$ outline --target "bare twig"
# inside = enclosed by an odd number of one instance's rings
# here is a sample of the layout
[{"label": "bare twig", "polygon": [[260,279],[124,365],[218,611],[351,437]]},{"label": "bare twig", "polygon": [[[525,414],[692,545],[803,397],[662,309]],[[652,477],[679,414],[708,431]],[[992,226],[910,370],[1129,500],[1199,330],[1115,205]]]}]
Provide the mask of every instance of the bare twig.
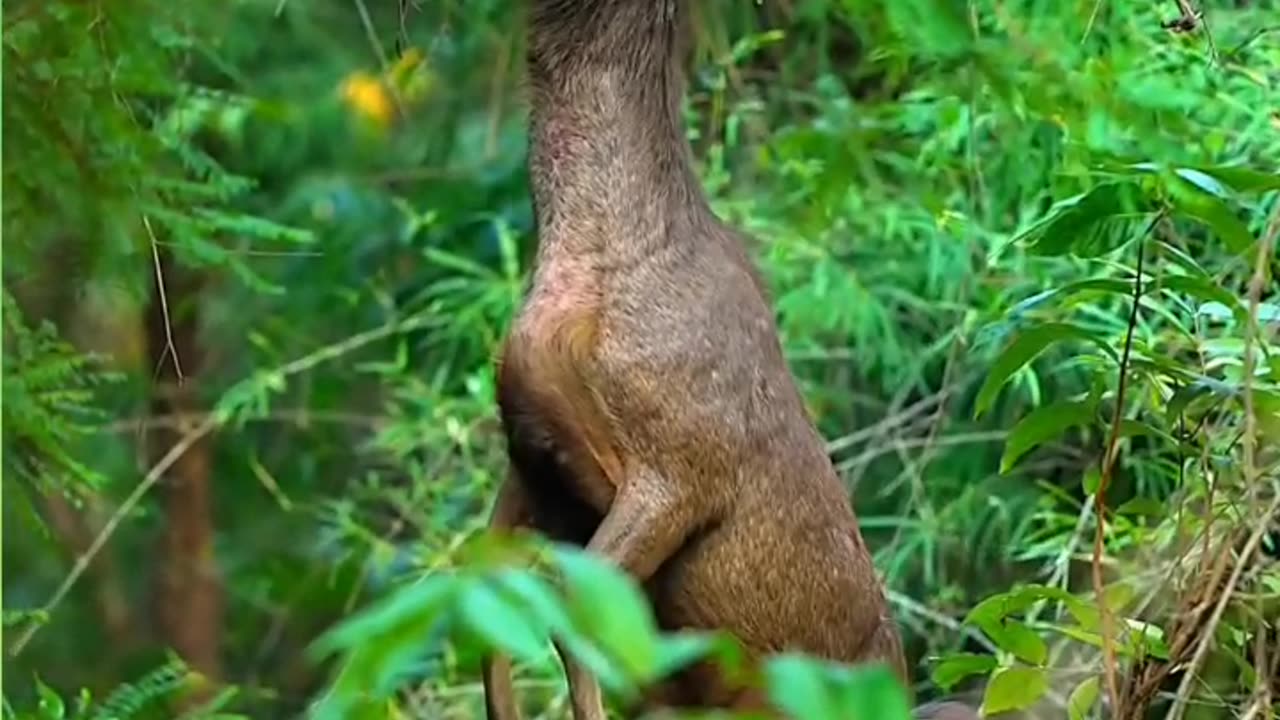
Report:
[{"label": "bare twig", "polygon": [[180,386],[185,380],[179,356],[173,336],[172,327],[162,266],[159,250],[159,243],[151,225],[149,218],[144,215],[141,220],[149,237],[157,288],[157,294],[163,319],[165,339],[165,345],[154,372],[158,376],[166,356],[172,357],[177,382]]},{"label": "bare twig", "polygon": [[1218,598],[1211,615],[1201,633],[1195,653],[1186,667],[1172,706],[1169,712],[1166,716],[1166,720],[1180,720],[1190,697],[1191,687],[1212,643],[1216,629],[1220,621],[1249,560],[1260,544],[1280,510],[1280,494],[1277,494],[1259,520],[1244,547],[1225,586],[1218,592]]},{"label": "bare twig", "polygon": [[1165,215],[1161,211],[1150,222],[1139,238],[1131,307],[1120,364],[1115,405],[1098,488],[1094,495],[1095,532],[1093,552],[1092,573],[1093,588],[1098,602],[1101,622],[1104,666],[1109,697],[1112,707],[1120,708],[1116,671],[1114,624],[1110,609],[1105,601],[1102,565],[1106,527],[1106,513],[1105,496],[1118,454],[1121,423],[1123,416],[1133,335],[1136,327],[1143,288],[1142,281],[1146,238]]},{"label": "bare twig", "polygon": [[388,58],[384,48],[378,36],[367,7],[364,0],[354,0],[361,22],[367,38],[380,64],[380,68],[384,69],[388,67]]},{"label": "bare twig", "polygon": [[[106,523],[85,552],[79,557],[66,577],[42,608],[42,615],[48,617],[63,600],[125,518],[164,475],[192,446],[229,419],[224,414],[215,412],[204,415],[202,420],[192,428],[154,465]],[[336,358],[377,340],[431,324],[433,318],[423,315],[418,315],[352,336],[341,342],[327,346],[275,369],[271,374],[283,379],[310,369],[326,361]],[[25,628],[10,650],[11,656],[17,656],[46,623],[33,623]]]},{"label": "bare twig", "polygon": [[[1242,463],[1245,483],[1251,506],[1256,507],[1259,499],[1261,476],[1256,457],[1256,420],[1254,412],[1254,354],[1260,302],[1269,260],[1280,228],[1280,205],[1271,212],[1264,236],[1258,244],[1258,252],[1248,289],[1249,301],[1249,318],[1245,330],[1243,356],[1243,378],[1244,431],[1241,438]],[[1180,720],[1190,697],[1191,686],[1207,653],[1217,626],[1248,562],[1280,510],[1280,492],[1276,492],[1269,507],[1258,521],[1236,564],[1225,588],[1221,590],[1217,604],[1202,633],[1195,653],[1187,667],[1166,720]],[[1270,680],[1265,670],[1267,662],[1264,641],[1266,626],[1259,629],[1259,644],[1255,650],[1258,680],[1257,697],[1266,697]],[[1216,587],[1216,576],[1208,587]],[[1231,552],[1228,544],[1223,553]]]},{"label": "bare twig", "polygon": [[[162,479],[166,471],[182,457],[187,451],[216,427],[217,423],[214,416],[210,415],[178,441],[151,469],[106,523],[90,545],[77,559],[72,569],[41,609],[46,618],[56,608],[81,576],[123,520],[137,505],[149,490]],[[30,624],[18,637],[10,652],[11,656],[17,657],[44,623]]]}]

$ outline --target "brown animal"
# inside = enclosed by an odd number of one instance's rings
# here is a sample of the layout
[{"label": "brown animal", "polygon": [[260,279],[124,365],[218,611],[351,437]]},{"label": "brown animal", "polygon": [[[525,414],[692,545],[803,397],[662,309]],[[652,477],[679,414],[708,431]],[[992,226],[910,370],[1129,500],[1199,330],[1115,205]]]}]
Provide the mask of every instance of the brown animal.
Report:
[{"label": "brown animal", "polygon": [[[785,363],[767,293],[737,234],[714,217],[692,168],[680,118],[686,0],[531,0],[528,68],[532,94],[530,169],[539,242],[531,290],[507,337],[499,363],[498,402],[509,445],[510,471],[495,504],[491,524],[496,531],[524,526],[601,554],[642,582],[663,628],[728,629],[758,658],[788,648],[843,662],[885,661],[907,678],[899,636],[851,507]],[[656,690],[651,702],[661,705],[767,709],[761,693],[732,686],[710,668],[698,665]],[[489,719],[518,718],[508,660],[494,656],[483,670]],[[575,718],[595,720],[605,717],[598,683],[564,652]]]}]

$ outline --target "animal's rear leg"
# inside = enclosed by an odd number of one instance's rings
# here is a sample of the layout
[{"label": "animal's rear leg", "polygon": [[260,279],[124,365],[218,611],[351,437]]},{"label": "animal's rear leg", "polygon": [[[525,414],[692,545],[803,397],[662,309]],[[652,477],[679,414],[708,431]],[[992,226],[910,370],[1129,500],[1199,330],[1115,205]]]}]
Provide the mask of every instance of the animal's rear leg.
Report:
[{"label": "animal's rear leg", "polygon": [[600,554],[631,575],[640,584],[647,582],[657,569],[677,551],[688,537],[698,517],[692,510],[697,506],[707,504],[705,497],[697,502],[680,494],[679,479],[664,478],[649,470],[644,470],[625,477],[607,514],[587,545],[587,550]]},{"label": "animal's rear leg", "polygon": [[[521,720],[512,677],[511,659],[503,654],[494,652],[482,660],[482,679],[485,692],[486,717],[490,720]],[[557,642],[555,646],[564,667],[569,687],[572,711],[575,720],[605,720],[606,716],[601,687],[593,675]],[[533,508],[523,480],[513,464],[496,498],[489,525],[490,530],[504,531],[535,526]],[[547,532],[551,528],[536,528]],[[553,537],[559,533],[549,532]]]},{"label": "animal's rear leg", "polygon": [[[487,720],[522,720],[516,702],[510,659],[506,655],[494,652],[482,660],[482,677],[485,699]],[[489,523],[490,530],[507,531],[521,527],[529,527],[532,521],[532,507],[523,482],[513,465],[497,496]]]}]

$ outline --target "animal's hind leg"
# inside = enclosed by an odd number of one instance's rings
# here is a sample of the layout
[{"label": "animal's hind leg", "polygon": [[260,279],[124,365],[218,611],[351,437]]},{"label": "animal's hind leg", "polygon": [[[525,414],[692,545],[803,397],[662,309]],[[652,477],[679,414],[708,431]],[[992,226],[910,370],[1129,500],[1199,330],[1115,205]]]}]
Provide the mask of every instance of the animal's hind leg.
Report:
[{"label": "animal's hind leg", "polygon": [[[560,540],[575,538],[562,537],[570,528],[541,528],[537,526],[534,507],[523,479],[513,463],[496,499],[489,524],[490,530],[503,531],[521,528],[534,528]],[[516,701],[510,658],[500,653],[493,653],[482,661],[482,676],[485,693],[486,717],[490,720],[520,720],[521,716]],[[574,720],[605,720],[606,716],[601,687],[595,677],[557,642],[555,646],[564,666],[569,688]]]},{"label": "animal's hind leg", "polygon": [[[520,720],[520,714],[516,702],[510,658],[500,653],[492,653],[482,660],[482,677],[485,699],[487,720]],[[532,506],[522,479],[513,465],[509,470],[508,475],[500,489],[490,518],[489,529],[502,531],[531,526],[533,515]]]}]

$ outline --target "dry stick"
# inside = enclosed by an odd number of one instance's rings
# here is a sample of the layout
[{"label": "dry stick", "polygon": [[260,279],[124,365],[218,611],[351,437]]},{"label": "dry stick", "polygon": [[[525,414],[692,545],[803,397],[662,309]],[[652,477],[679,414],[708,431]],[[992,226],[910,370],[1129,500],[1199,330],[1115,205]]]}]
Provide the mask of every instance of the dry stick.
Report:
[{"label": "dry stick", "polygon": [[1104,584],[1102,574],[1102,559],[1105,535],[1105,493],[1110,481],[1118,451],[1121,421],[1123,413],[1132,340],[1136,325],[1142,292],[1142,277],[1145,253],[1145,240],[1164,215],[1163,210],[1154,217],[1138,240],[1138,253],[1134,277],[1134,286],[1131,311],[1128,321],[1119,371],[1117,393],[1109,437],[1098,488],[1094,495],[1094,511],[1096,522],[1092,566],[1092,581],[1099,608],[1102,630],[1103,653],[1108,693],[1112,708],[1119,708],[1119,696],[1116,675],[1113,619],[1104,597]]},{"label": "dry stick", "polygon": [[148,217],[144,215],[142,221],[149,238],[157,286],[157,295],[160,305],[163,320],[165,336],[165,347],[154,371],[158,375],[166,355],[172,356],[177,381],[180,386],[185,381],[172,331],[166,290],[159,251],[159,243],[152,228]]},{"label": "dry stick", "polygon": [[[1242,372],[1243,378],[1244,433],[1242,439],[1242,457],[1247,488],[1251,506],[1256,507],[1259,497],[1261,474],[1256,455],[1256,443],[1257,433],[1253,384],[1256,363],[1254,349],[1257,338],[1259,310],[1263,286],[1267,276],[1267,261],[1271,255],[1277,233],[1280,229],[1280,205],[1277,205],[1269,220],[1266,232],[1260,242],[1253,273],[1248,286],[1249,302],[1249,320],[1245,329]],[[1268,665],[1266,643],[1268,632],[1264,623],[1259,629],[1255,642],[1254,662],[1255,666],[1257,707],[1270,706],[1270,681],[1263,670]],[[1263,617],[1262,599],[1260,594],[1256,602],[1259,618]]]},{"label": "dry stick", "polygon": [[[1253,392],[1254,357],[1253,352],[1262,290],[1265,279],[1268,260],[1280,229],[1280,203],[1272,211],[1264,237],[1260,240],[1253,274],[1249,286],[1249,320],[1246,325],[1243,354],[1243,396],[1245,429],[1242,439],[1243,464],[1246,484],[1251,498],[1256,500],[1260,475],[1256,462],[1255,444],[1256,427]],[[1180,720],[1190,695],[1191,684],[1207,652],[1212,636],[1248,560],[1280,508],[1280,492],[1277,492],[1269,509],[1263,516],[1244,550],[1207,624],[1195,653],[1185,672],[1166,720]],[[1264,686],[1269,680],[1260,672],[1258,682]],[[1259,651],[1259,660],[1265,654]],[[1264,626],[1261,635],[1266,635]]]},{"label": "dry stick", "polygon": [[1166,720],[1180,720],[1190,697],[1191,684],[1195,679],[1199,669],[1205,658],[1217,627],[1249,560],[1260,544],[1280,508],[1280,494],[1278,494],[1267,508],[1244,547],[1231,575],[1221,593],[1212,613],[1203,630],[1195,653],[1185,670],[1174,700],[1174,704],[1166,716]]},{"label": "dry stick", "polygon": [[[203,420],[186,433],[149,471],[107,522],[89,547],[76,561],[71,570],[48,601],[40,609],[46,619],[65,597],[128,514],[133,510],[150,489],[160,481],[168,469],[175,463],[199,440],[225,423],[228,418],[225,414],[216,412],[205,415]],[[284,365],[269,373],[282,380],[380,339],[431,324],[432,318],[419,315],[351,336],[342,342],[327,346]],[[10,651],[11,657],[16,657],[46,622],[30,624],[18,637]]]},{"label": "dry stick", "polygon": [[[70,590],[123,520],[149,490],[163,477],[165,472],[185,454],[192,446],[215,428],[217,423],[214,415],[209,415],[203,422],[194,428],[178,441],[160,461],[156,463],[104,526],[92,543],[76,561],[71,571],[41,609],[43,616],[48,617]],[[27,627],[15,642],[10,652],[11,656],[16,657],[45,623],[33,623]]]}]

